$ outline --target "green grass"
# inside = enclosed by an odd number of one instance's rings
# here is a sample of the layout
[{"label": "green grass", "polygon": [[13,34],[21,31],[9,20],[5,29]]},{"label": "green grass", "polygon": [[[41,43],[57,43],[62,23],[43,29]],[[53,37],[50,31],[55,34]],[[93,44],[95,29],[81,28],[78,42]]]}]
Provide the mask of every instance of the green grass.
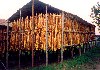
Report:
[{"label": "green grass", "polygon": [[88,65],[93,65],[93,67],[96,62],[95,63],[94,59],[99,58],[100,58],[100,47],[96,47],[92,49],[93,50],[88,51],[84,54],[83,54],[80,56],[74,57],[73,59],[65,60],[64,59],[63,63],[55,63],[51,64],[46,67],[47,66],[43,66],[31,68],[27,69],[29,70],[85,70],[87,64]]}]

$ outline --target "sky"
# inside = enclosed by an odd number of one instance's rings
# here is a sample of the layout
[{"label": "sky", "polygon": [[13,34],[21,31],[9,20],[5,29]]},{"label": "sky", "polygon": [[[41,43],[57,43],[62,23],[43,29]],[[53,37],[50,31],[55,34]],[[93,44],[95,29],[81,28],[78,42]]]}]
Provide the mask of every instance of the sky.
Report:
[{"label": "sky", "polygon": [[[45,3],[49,4],[55,7],[70,13],[77,15],[87,21],[91,23],[92,21],[91,17],[90,19],[91,8],[95,5],[96,5],[97,2],[100,2],[100,0],[39,0]],[[32,0],[0,0],[0,18],[5,19],[7,19],[13,14],[20,8],[22,7],[30,1]],[[96,34],[100,34],[99,33],[98,31],[96,27]]]}]

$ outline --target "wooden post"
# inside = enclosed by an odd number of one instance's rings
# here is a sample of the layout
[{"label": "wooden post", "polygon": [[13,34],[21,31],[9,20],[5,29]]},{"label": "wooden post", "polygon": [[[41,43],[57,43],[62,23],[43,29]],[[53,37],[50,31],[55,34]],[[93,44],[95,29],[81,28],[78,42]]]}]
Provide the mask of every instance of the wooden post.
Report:
[{"label": "wooden post", "polygon": [[48,64],[48,24],[47,11],[47,5],[46,7],[46,67]]},{"label": "wooden post", "polygon": [[79,44],[79,54],[81,57],[82,52],[81,54],[81,46]]},{"label": "wooden post", "polygon": [[63,62],[63,45],[64,41],[63,43],[64,39],[64,12],[62,12],[62,40],[61,53],[61,62]]},{"label": "wooden post", "polygon": [[[71,55],[72,59],[74,55],[74,50],[73,46],[74,48],[73,44],[72,35],[73,30],[72,32],[72,28],[71,28],[70,32],[71,44],[71,48],[72,46],[71,51]],[[71,27],[73,24],[73,20],[71,23]]]},{"label": "wooden post", "polygon": [[20,10],[20,22],[19,33],[19,70],[20,68],[20,60],[21,48],[21,8]]},{"label": "wooden post", "polygon": [[90,49],[92,49],[91,42],[90,40],[89,43]]},{"label": "wooden post", "polygon": [[8,38],[9,40],[9,21],[7,19],[7,42],[6,55],[6,69],[8,70],[8,52],[9,42]]},{"label": "wooden post", "polygon": [[84,54],[86,50],[85,51],[86,47],[84,42],[83,46],[84,48]]},{"label": "wooden post", "polygon": [[74,55],[74,51],[73,53],[74,49],[72,45],[72,48],[70,45],[71,49],[71,57],[72,59]]},{"label": "wooden post", "polygon": [[34,18],[34,0],[32,0],[32,25],[33,23],[32,28],[32,39],[33,37],[32,42],[32,68],[34,65],[34,31],[35,27]]}]

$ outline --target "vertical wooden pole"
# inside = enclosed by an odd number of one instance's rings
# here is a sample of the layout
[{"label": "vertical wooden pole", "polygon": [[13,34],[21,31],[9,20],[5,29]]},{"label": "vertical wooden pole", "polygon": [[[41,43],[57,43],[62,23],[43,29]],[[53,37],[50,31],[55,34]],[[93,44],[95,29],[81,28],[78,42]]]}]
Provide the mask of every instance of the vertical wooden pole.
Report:
[{"label": "vertical wooden pole", "polygon": [[19,33],[19,70],[20,68],[20,60],[21,48],[21,8],[20,10],[20,22]]},{"label": "vertical wooden pole", "polygon": [[82,52],[81,54],[81,46],[79,44],[79,54],[81,57]]},{"label": "vertical wooden pole", "polygon": [[63,62],[63,47],[64,35],[64,12],[62,12],[62,41],[61,52],[61,62]]},{"label": "vertical wooden pole", "polygon": [[85,52],[86,46],[84,42],[83,46],[84,48],[84,54]]},{"label": "vertical wooden pole", "polygon": [[32,68],[34,65],[34,31],[35,27],[34,18],[34,0],[32,0],[32,39],[33,37],[32,42]]},{"label": "vertical wooden pole", "polygon": [[[71,28],[70,32],[71,44],[71,56],[73,59],[74,53],[74,47],[73,49],[74,46],[73,45],[72,34],[73,31],[72,28]],[[71,23],[71,27],[72,27],[73,23],[73,20]],[[70,19],[70,21],[71,21],[71,20]]]},{"label": "vertical wooden pole", "polygon": [[48,24],[47,11],[47,5],[46,7],[46,67],[48,64]]},{"label": "vertical wooden pole", "polygon": [[7,70],[8,70],[8,53],[9,41],[9,21],[7,19],[7,42],[6,55],[6,66]]}]

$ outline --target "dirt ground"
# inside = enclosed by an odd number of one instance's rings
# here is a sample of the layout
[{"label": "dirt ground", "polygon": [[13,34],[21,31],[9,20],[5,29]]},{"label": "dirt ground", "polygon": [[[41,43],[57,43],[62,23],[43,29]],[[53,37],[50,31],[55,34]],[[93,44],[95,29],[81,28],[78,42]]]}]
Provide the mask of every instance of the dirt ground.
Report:
[{"label": "dirt ground", "polygon": [[96,70],[100,70],[100,58],[97,60],[98,62],[96,65]]},{"label": "dirt ground", "polygon": [[100,64],[96,66],[96,70],[100,70]]}]

